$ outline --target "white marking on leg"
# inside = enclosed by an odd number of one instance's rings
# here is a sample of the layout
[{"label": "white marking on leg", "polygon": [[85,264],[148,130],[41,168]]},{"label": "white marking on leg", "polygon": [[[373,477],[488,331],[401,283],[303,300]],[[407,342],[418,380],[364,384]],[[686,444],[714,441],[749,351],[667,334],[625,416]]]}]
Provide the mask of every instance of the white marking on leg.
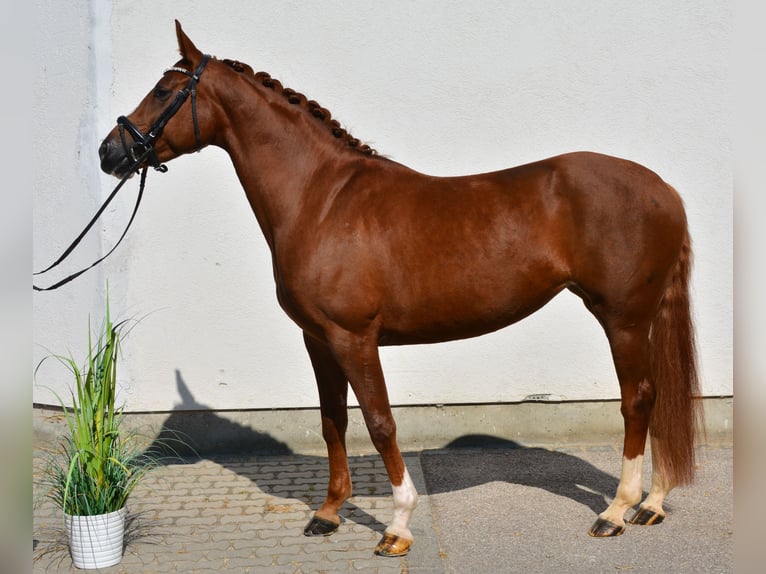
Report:
[{"label": "white marking on leg", "polygon": [[408,527],[409,522],[413,511],[417,505],[418,499],[418,495],[407,469],[405,468],[402,484],[398,486],[392,484],[394,507],[393,519],[390,525],[386,528],[386,532],[409,540],[413,540],[413,536]]},{"label": "white marking on leg", "polygon": [[642,502],[641,507],[649,509],[665,517],[663,507],[663,503],[666,496],[673,487],[673,485],[667,483],[659,470],[657,466],[653,465],[652,472],[652,478],[650,491],[643,503]]},{"label": "white marking on leg", "polygon": [[599,517],[606,519],[615,524],[624,525],[624,515],[627,509],[633,506],[639,502],[641,498],[642,488],[642,479],[643,455],[639,455],[633,459],[623,458],[621,476],[614,500],[605,511]]}]

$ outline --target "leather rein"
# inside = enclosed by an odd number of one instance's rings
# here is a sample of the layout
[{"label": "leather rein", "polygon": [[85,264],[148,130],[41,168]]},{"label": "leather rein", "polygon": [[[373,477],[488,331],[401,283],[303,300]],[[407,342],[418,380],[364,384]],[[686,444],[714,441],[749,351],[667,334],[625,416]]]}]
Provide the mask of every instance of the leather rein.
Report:
[{"label": "leather rein", "polygon": [[[154,146],[169,120],[174,116],[189,97],[191,97],[192,113],[197,150],[201,149],[201,143],[196,106],[196,88],[201,75],[211,56],[205,54],[194,72],[178,67],[174,67],[164,70],[186,74],[190,78],[185,87],[177,93],[172,103],[165,109],[146,134],[145,134],[125,116],[118,117],[117,124],[125,155],[132,163],[123,177],[88,224],[56,261],[44,269],[32,274],[35,276],[44,274],[57,266],[67,258],[93,226],[128,179],[138,172],[141,164],[146,163],[142,171],[137,199],[131,216],[121,236],[112,248],[104,255],[90,265],[47,287],[32,286],[35,291],[50,291],[70,282],[103,261],[116,249],[127,233],[137,213],[144,191],[148,166],[163,173],[169,169],[159,161]],[[130,134],[135,143],[129,146],[125,136],[126,129]]]}]

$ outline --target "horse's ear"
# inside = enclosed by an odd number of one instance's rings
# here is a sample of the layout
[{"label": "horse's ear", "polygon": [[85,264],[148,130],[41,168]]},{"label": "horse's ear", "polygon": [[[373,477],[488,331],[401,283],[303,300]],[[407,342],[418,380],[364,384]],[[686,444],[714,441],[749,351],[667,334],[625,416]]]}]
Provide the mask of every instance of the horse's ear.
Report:
[{"label": "horse's ear", "polygon": [[202,54],[184,32],[179,21],[175,20],[177,38],[179,47],[180,54],[184,58],[195,62],[201,59]]}]

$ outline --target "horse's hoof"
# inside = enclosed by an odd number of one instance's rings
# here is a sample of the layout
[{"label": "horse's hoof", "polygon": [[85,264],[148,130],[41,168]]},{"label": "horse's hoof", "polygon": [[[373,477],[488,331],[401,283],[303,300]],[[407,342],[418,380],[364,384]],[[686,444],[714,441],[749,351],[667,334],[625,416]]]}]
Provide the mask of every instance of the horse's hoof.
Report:
[{"label": "horse's hoof", "polygon": [[642,525],[647,525],[660,524],[664,519],[664,515],[647,508],[640,507],[629,521],[631,524]]},{"label": "horse's hoof", "polygon": [[314,515],[304,529],[304,535],[309,537],[322,536],[329,536],[338,530],[340,524],[315,516]]},{"label": "horse's hoof", "polygon": [[590,529],[588,534],[593,537],[611,537],[618,536],[624,533],[625,529],[625,526],[621,526],[612,522],[602,518],[598,518]]},{"label": "horse's hoof", "polygon": [[388,533],[384,533],[383,537],[376,547],[375,550],[375,554],[380,556],[393,557],[402,556],[406,555],[409,551],[413,541]]}]

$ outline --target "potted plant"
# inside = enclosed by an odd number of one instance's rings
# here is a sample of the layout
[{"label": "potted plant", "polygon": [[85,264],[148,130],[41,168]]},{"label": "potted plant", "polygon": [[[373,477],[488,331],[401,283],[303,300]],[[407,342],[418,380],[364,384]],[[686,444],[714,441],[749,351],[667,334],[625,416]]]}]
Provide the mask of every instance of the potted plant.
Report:
[{"label": "potted plant", "polygon": [[72,407],[67,407],[59,397],[68,428],[61,438],[58,450],[45,469],[43,481],[48,487],[47,495],[63,512],[70,552],[74,565],[79,568],[101,568],[119,563],[122,558],[127,499],[145,473],[152,468],[155,461],[150,454],[141,449],[134,434],[121,428],[123,412],[115,406],[118,359],[126,322],[111,323],[107,289],[105,318],[101,329],[94,342],[89,321],[88,352],[84,366],[80,367],[71,356],[51,355],[67,367],[73,377],[74,387],[71,391]]}]

